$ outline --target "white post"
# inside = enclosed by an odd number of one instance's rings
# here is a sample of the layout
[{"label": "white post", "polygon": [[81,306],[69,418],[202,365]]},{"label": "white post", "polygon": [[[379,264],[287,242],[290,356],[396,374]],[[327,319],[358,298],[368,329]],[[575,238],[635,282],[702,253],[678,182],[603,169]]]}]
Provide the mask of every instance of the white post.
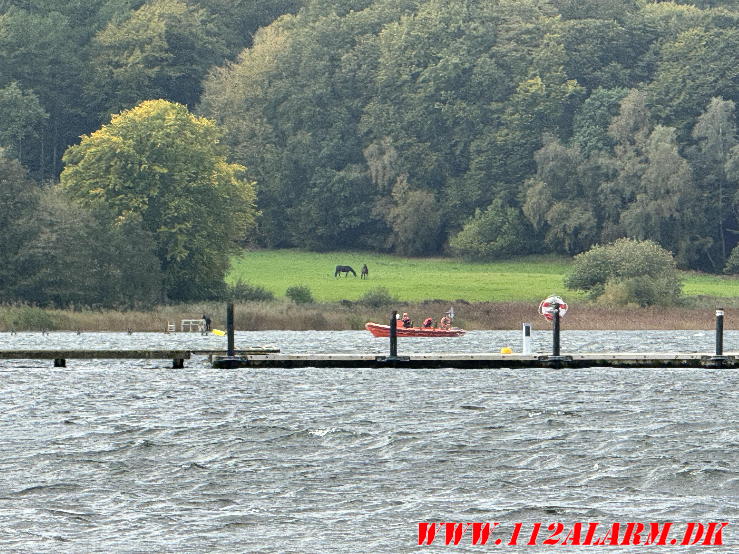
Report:
[{"label": "white post", "polygon": [[522,335],[523,345],[522,352],[524,355],[528,355],[532,353],[531,334],[531,323],[523,323],[522,331]]}]

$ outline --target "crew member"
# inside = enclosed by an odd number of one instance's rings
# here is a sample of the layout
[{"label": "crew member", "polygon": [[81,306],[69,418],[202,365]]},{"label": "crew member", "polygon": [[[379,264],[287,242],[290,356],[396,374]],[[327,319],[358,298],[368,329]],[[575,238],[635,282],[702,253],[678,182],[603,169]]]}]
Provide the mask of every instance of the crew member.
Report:
[{"label": "crew member", "polygon": [[404,328],[408,328],[412,327],[412,322],[408,314],[409,313],[403,313],[401,320]]}]

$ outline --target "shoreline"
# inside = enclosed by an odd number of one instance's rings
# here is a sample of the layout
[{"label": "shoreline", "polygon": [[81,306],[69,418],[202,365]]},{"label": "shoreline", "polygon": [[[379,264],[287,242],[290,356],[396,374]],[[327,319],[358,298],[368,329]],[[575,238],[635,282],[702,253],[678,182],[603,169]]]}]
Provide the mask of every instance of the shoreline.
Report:
[{"label": "shoreline", "polygon": [[[235,303],[235,328],[242,331],[281,330],[303,331],[314,330],[363,330],[365,322],[387,323],[392,311],[408,312],[417,324],[429,315],[436,320],[453,304],[456,314],[454,324],[467,330],[518,330],[525,321],[535,330],[551,329],[550,324],[537,312],[538,304],[531,302],[482,302],[470,303],[459,300],[454,302],[438,301],[403,303],[385,307],[370,307],[356,303],[296,304],[281,301]],[[46,309],[24,306],[0,306],[0,332],[54,331],[145,332],[165,332],[169,323],[174,323],[178,333],[182,319],[196,319],[207,313],[212,319],[212,328],[225,330],[226,306],[224,302],[204,302],[200,303],[159,306],[147,311],[86,310],[79,311]],[[570,308],[562,322],[562,330],[715,330],[715,306],[723,306],[726,313],[724,324],[726,330],[739,329],[739,307],[734,299],[716,299],[702,298],[697,306],[654,307],[642,308],[630,306],[612,307],[586,303],[570,303]]]}]

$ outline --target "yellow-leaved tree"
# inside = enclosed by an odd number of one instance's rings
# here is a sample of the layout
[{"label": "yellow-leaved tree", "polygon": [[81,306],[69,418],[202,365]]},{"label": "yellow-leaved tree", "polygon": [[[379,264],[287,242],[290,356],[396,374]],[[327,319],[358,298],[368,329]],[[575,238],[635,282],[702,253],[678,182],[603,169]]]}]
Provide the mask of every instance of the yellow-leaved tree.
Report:
[{"label": "yellow-leaved tree", "polygon": [[152,234],[156,253],[164,276],[164,292],[169,300],[188,300],[219,297],[223,290],[229,255],[254,224],[255,208],[254,183],[243,178],[244,166],[227,162],[227,151],[220,142],[221,132],[213,121],[191,114],[184,105],[161,100],[150,100],[112,117],[111,121],[67,150],[64,156],[65,168],[61,175],[62,186],[77,200],[88,207],[105,210],[115,224],[136,221]]}]

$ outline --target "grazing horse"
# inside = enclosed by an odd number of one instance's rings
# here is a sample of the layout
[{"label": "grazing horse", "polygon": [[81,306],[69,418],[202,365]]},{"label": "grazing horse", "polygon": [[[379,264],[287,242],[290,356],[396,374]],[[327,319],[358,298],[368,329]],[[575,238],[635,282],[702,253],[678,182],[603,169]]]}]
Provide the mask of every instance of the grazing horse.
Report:
[{"label": "grazing horse", "polygon": [[349,266],[337,265],[335,271],[335,277],[338,277],[340,273],[344,273],[346,278],[347,276],[348,278],[348,274],[351,273],[356,277],[356,273],[351,266]]},{"label": "grazing horse", "polygon": [[360,279],[364,279],[368,278],[368,268],[366,264],[364,264],[361,270]]}]

